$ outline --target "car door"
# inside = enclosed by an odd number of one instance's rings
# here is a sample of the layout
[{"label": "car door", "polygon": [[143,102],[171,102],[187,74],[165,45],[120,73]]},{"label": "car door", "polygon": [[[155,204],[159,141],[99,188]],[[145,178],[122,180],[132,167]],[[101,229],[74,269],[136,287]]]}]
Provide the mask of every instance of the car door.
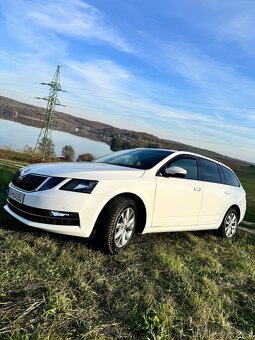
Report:
[{"label": "car door", "polygon": [[208,225],[212,225],[219,224],[224,216],[226,212],[230,198],[231,194],[231,186],[224,184],[222,177],[223,175],[219,165],[215,162],[206,159],[200,158],[199,161],[199,167],[201,179],[203,182],[204,191],[203,189],[203,196],[198,224],[203,226]]},{"label": "car door", "polygon": [[[198,167],[196,158],[191,156],[179,156],[173,160],[162,169],[158,173],[156,177],[156,189],[153,219],[152,226],[157,227],[189,226],[197,225],[202,198],[203,188],[203,184],[198,178]],[[172,177],[165,174],[165,168],[170,167],[176,166],[187,170],[187,175],[183,178]]]}]

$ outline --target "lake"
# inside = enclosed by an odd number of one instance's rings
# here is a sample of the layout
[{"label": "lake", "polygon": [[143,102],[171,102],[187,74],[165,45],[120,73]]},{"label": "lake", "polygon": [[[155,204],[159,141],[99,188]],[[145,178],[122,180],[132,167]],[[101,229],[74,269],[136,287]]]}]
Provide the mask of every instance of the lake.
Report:
[{"label": "lake", "polygon": [[[26,146],[30,146],[34,148],[38,138],[40,132],[39,128],[32,127],[20,124],[12,121],[4,120],[0,119],[0,146],[11,146],[18,150]],[[52,134],[52,138],[54,142],[55,146],[56,155],[60,157],[62,149],[65,145],[70,145],[74,148],[75,152],[75,159],[79,155],[85,153],[90,153],[97,157],[111,153],[110,146],[102,142],[94,141],[86,138],[75,136],[71,134],[59,131],[53,130]]]}]

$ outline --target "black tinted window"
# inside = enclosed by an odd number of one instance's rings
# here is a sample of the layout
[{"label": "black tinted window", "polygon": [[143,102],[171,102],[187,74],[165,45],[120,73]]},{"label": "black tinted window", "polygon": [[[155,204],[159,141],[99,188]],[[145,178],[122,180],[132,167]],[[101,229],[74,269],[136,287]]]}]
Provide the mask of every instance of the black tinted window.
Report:
[{"label": "black tinted window", "polygon": [[200,159],[201,173],[201,179],[204,181],[217,183],[221,183],[220,173],[219,172],[217,164],[211,161],[204,159]]},{"label": "black tinted window", "polygon": [[197,166],[197,162],[195,159],[189,158],[180,158],[168,165],[171,166],[177,166],[182,168],[186,170],[187,172],[187,176],[186,174],[185,179],[190,179],[197,180],[198,176]]},{"label": "black tinted window", "polygon": [[137,149],[127,150],[116,152],[98,159],[94,162],[111,164],[135,168],[142,169],[146,170],[151,168],[168,156],[173,153],[173,151],[161,149],[151,149]]},{"label": "black tinted window", "polygon": [[222,168],[218,163],[218,168],[220,172],[221,180],[222,184],[227,184],[227,180],[225,174],[223,172]]},{"label": "black tinted window", "polygon": [[226,184],[233,186],[239,187],[240,186],[239,182],[236,177],[231,170],[228,169],[222,166],[221,169],[222,169],[226,179]]}]

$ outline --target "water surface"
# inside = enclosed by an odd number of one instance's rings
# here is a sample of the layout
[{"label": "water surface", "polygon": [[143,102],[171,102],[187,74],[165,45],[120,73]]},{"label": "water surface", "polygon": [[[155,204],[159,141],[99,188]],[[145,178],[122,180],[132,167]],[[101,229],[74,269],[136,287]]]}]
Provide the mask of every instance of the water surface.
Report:
[{"label": "water surface", "polygon": [[[40,132],[39,128],[27,126],[22,124],[11,121],[5,120],[0,119],[0,146],[11,146],[18,150],[24,148],[25,146],[29,146],[34,148],[38,138]],[[102,142],[94,141],[86,138],[80,137],[64,132],[54,130],[52,133],[52,138],[54,142],[55,146],[56,155],[61,157],[61,152],[62,148],[66,145],[70,145],[74,148],[75,152],[75,159],[79,155],[85,153],[90,153],[97,157],[107,154],[111,152],[110,147],[106,144]]]}]

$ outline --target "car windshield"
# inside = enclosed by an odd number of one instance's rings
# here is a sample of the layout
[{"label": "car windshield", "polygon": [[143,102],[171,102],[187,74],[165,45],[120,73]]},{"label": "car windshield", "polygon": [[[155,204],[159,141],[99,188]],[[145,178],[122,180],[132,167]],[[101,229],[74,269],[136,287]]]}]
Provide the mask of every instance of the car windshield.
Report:
[{"label": "car windshield", "polygon": [[134,168],[146,170],[151,168],[168,156],[174,152],[174,151],[159,149],[134,149],[132,150],[128,150],[116,152],[112,154],[100,158],[94,161],[100,163],[105,163]]}]

